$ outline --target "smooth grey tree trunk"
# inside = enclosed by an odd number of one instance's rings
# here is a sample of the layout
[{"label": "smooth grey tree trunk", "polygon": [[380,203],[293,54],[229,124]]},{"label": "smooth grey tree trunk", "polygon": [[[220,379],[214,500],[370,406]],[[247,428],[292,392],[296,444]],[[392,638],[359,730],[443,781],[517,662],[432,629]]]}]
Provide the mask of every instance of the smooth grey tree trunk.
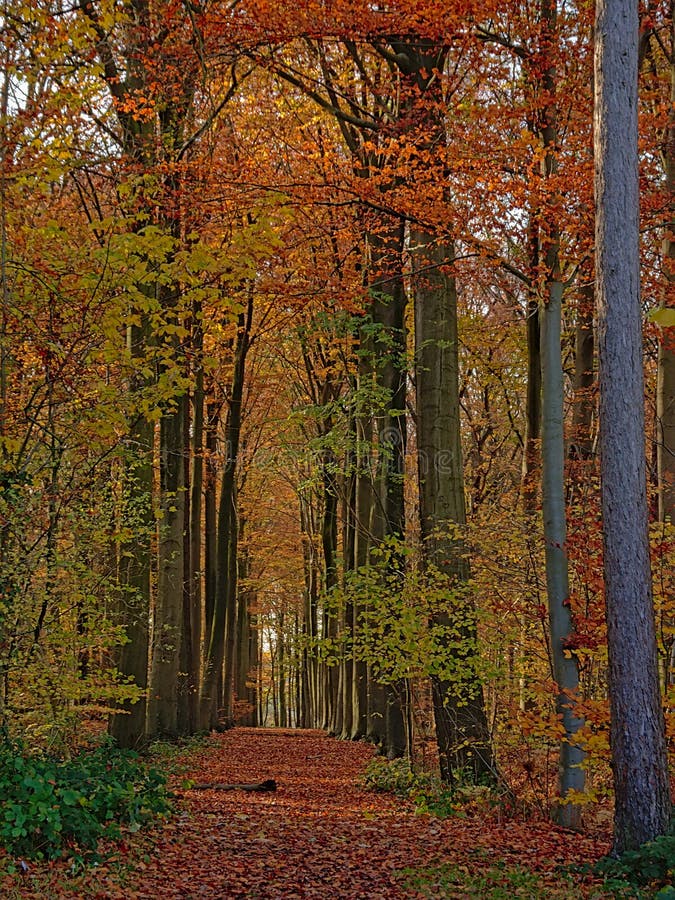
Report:
[{"label": "smooth grey tree trunk", "polygon": [[[659,519],[663,522],[668,520],[675,525],[675,329],[662,329],[659,344],[657,394],[657,461],[659,500]],[[663,307],[675,308],[675,12],[671,1],[671,36],[670,49],[671,103],[664,152],[665,185],[669,203],[669,215],[663,249],[664,267],[666,274],[666,296]]]},{"label": "smooth grey tree trunk", "polygon": [[[154,518],[152,508],[153,480],[152,464],[153,424],[140,415],[132,426],[127,440],[129,458],[126,462],[127,502],[135,517],[134,542],[126,542],[121,546],[119,598],[119,621],[125,625],[127,640],[120,649],[117,666],[123,676],[132,678],[134,683],[145,692],[147,688],[149,652],[149,621],[151,601],[151,543]],[[107,730],[122,748],[140,747],[145,740],[147,703],[145,693],[135,704],[123,703],[119,712],[111,715]],[[130,326],[128,339],[132,346],[145,340],[136,326]]]},{"label": "smooth grey tree trunk", "polygon": [[148,704],[147,731],[149,738],[177,736],[179,732],[178,709],[178,693],[180,649],[183,636],[183,582],[185,577],[183,556],[185,491],[183,459],[182,455],[185,397],[180,397],[173,411],[163,411],[160,423],[160,509],[159,532],[159,568],[157,594],[153,627]]},{"label": "smooth grey tree trunk", "polygon": [[[248,309],[240,314],[235,352],[232,387],[225,434],[225,462],[222,475],[215,546],[216,558],[216,583],[212,610],[207,609],[207,623],[210,618],[200,697],[200,722],[203,729],[217,728],[222,726],[220,703],[224,701],[225,725],[233,712],[231,699],[234,685],[236,634],[236,556],[237,550],[236,483],[242,412],[242,401],[247,352],[249,348],[254,302],[249,298]],[[207,556],[207,578],[210,561]]]},{"label": "smooth grey tree trunk", "polygon": [[[584,754],[575,737],[583,723],[573,709],[579,686],[578,661],[568,646],[574,630],[570,607],[567,551],[564,464],[564,388],[561,349],[561,331],[563,286],[560,269],[560,231],[553,203],[543,213],[540,240],[546,275],[543,300],[540,311],[542,384],[542,507],[544,531],[547,591],[553,672],[557,687],[556,706],[563,723],[564,735],[560,745],[559,766],[559,794],[562,802],[554,807],[554,817],[558,824],[571,828],[579,828],[581,824],[580,806],[566,801],[570,791],[583,791],[585,783]],[[557,0],[540,0],[540,45],[542,64],[540,87],[547,101],[542,113],[541,134],[545,152],[542,162],[542,173],[545,180],[557,174],[558,115],[557,102]]]},{"label": "smooth grey tree trunk", "polygon": [[[137,519],[138,533],[133,542],[121,547],[120,578],[120,623],[125,626],[127,641],[121,648],[117,663],[122,675],[130,678],[145,692],[136,704],[122,704],[122,714],[112,716],[109,722],[109,732],[123,748],[138,746],[146,741],[149,650],[149,628],[152,591],[153,465],[154,426],[139,413],[140,403],[133,412],[127,440],[129,451],[126,485],[128,508]],[[122,77],[112,46],[112,36],[104,30],[91,4],[82,7],[97,36],[97,49],[103,76],[111,95],[118,102],[116,107],[124,153],[146,172],[157,164],[153,121],[139,121],[124,106],[128,96],[147,80],[147,74],[143,61],[150,32],[146,6],[138,0],[133,0],[131,7],[136,20],[143,25],[138,34],[130,34],[128,44],[122,48],[126,77]],[[140,313],[140,324],[127,327],[127,342],[131,361],[141,366],[153,337],[147,313]],[[154,376],[144,377],[132,371],[129,390],[141,396],[153,382]],[[154,299],[156,286],[148,283],[137,286],[150,302]]]},{"label": "smooth grey tree trunk", "polygon": [[[384,222],[367,235],[372,320],[375,330],[373,336],[373,360],[380,399],[373,419],[377,438],[377,466],[374,476],[373,538],[375,545],[390,537],[403,541],[405,534],[405,508],[404,481],[406,438],[406,385],[407,369],[405,316],[407,297],[402,275],[403,267],[404,228],[402,222]],[[406,751],[406,735],[402,699],[405,695],[404,682],[390,683],[385,678],[382,684],[369,671],[368,686],[368,738],[379,745],[383,754],[390,758],[402,757]],[[402,584],[405,561],[402,555],[394,554],[389,574]]]},{"label": "smooth grey tree trunk", "polygon": [[202,588],[203,566],[202,516],[204,487],[204,414],[205,406],[204,375],[202,362],[203,338],[201,322],[197,318],[199,309],[194,317],[197,321],[194,343],[197,360],[197,366],[193,396],[192,445],[192,462],[190,491],[189,542],[189,577],[185,580],[189,587],[189,599],[191,607],[191,635],[190,669],[188,675],[189,703],[191,730],[196,732],[199,728],[199,700],[203,595]]},{"label": "smooth grey tree trunk", "polygon": [[595,344],[593,316],[595,285],[593,281],[581,285],[575,332],[575,362],[573,386],[574,390],[574,399],[571,442],[569,455],[571,459],[581,461],[590,460],[593,455],[593,423],[595,408],[595,397],[594,393],[595,379],[594,364]]},{"label": "smooth grey tree trunk", "polygon": [[250,561],[248,548],[243,542],[246,521],[240,516],[239,528],[238,585],[237,643],[238,651],[236,688],[235,692],[236,698],[240,703],[246,703],[246,708],[242,707],[237,718],[237,723],[246,726],[255,726],[257,717],[257,687],[253,677],[257,663],[257,630],[255,608],[256,593],[247,583],[250,573]]},{"label": "smooth grey tree trunk", "polygon": [[[525,514],[534,514],[536,510],[541,466],[541,354],[539,298],[533,286],[527,298],[526,319],[527,354],[527,375],[526,408],[525,412],[526,424],[523,454],[521,492]],[[538,218],[535,212],[531,212],[528,226],[529,266],[533,284],[536,280],[539,263],[539,237]]]},{"label": "smooth grey tree trunk", "polygon": [[[585,780],[583,767],[584,753],[574,739],[583,722],[574,712],[574,701],[579,685],[578,665],[575,656],[565,647],[573,632],[569,598],[569,590],[564,479],[564,461],[563,404],[564,392],[561,353],[561,316],[563,285],[559,279],[548,283],[548,297],[541,310],[542,380],[542,507],[544,530],[547,592],[553,668],[558,692],[556,698],[557,711],[562,718],[565,736],[560,746],[559,793],[563,801],[570,790],[583,791]],[[574,828],[580,827],[580,810],[577,804],[564,803],[556,806],[555,817],[559,824]]]},{"label": "smooth grey tree trunk", "polygon": [[[204,643],[202,647],[202,680],[208,666],[209,643],[212,630],[216,604],[216,590],[218,565],[217,552],[217,470],[216,463],[218,435],[218,425],[220,417],[220,403],[212,399],[207,402],[204,440],[206,455],[205,459],[203,500],[204,508],[204,588],[203,619]],[[204,691],[200,682],[200,697]],[[200,720],[200,727],[205,727],[205,723]]]},{"label": "smooth grey tree trunk", "polygon": [[597,0],[595,30],[595,98],[594,121],[596,220],[596,270],[599,326],[599,357],[601,476],[611,724],[610,731],[615,796],[614,851],[619,854],[667,832],[671,810],[663,715],[659,688],[649,552],[644,435],[644,408],[640,295],[637,89],[638,67],[638,9],[633,0]]},{"label": "smooth grey tree trunk", "polygon": [[[372,481],[368,470],[372,443],[372,421],[368,413],[362,413],[356,419],[357,462],[355,500],[354,557],[355,568],[359,569],[367,565],[372,542],[372,522],[375,501]],[[368,668],[366,662],[358,658],[353,661],[351,732],[350,736],[352,740],[361,739],[366,736],[368,724]],[[359,361],[359,390],[364,390],[364,386],[370,376],[371,354],[370,348],[365,348]],[[352,635],[358,635],[361,625],[362,608],[359,602],[352,605]],[[362,338],[361,346],[367,345],[367,338]]]},{"label": "smooth grey tree trunk", "polygon": [[309,507],[310,498],[301,492],[299,500],[300,506],[300,526],[302,538],[304,577],[304,595],[302,625],[303,639],[306,643],[302,650],[303,660],[302,687],[303,701],[302,705],[304,717],[302,727],[317,727],[319,703],[318,692],[318,683],[322,673],[322,664],[316,659],[313,648],[317,638],[318,616],[319,577],[315,555],[315,549],[312,537],[312,513]]},{"label": "smooth grey tree trunk", "polygon": [[[341,739],[347,739],[351,736],[353,711],[352,700],[354,663],[351,645],[353,630],[353,605],[347,600],[343,614],[343,624],[342,677],[341,681],[343,713]],[[345,471],[348,473],[343,482],[343,513],[342,517],[343,527],[342,545],[344,549],[343,558],[343,576],[354,569],[355,532],[355,485],[354,464],[354,451],[352,447],[347,451]],[[353,427],[348,430],[352,433]]]},{"label": "smooth grey tree trunk", "polygon": [[417,430],[420,518],[424,560],[427,565],[436,568],[460,592],[453,611],[439,610],[432,618],[431,627],[436,631],[441,649],[452,654],[453,679],[435,673],[431,678],[435,723],[442,779],[452,783],[460,774],[470,774],[474,780],[494,776],[494,762],[487,724],[482,687],[475,669],[476,620],[472,597],[460,593],[469,576],[469,566],[461,538],[452,530],[466,522],[459,407],[459,374],[456,283],[446,271],[453,261],[453,247],[425,230],[411,229],[410,239],[415,293],[415,364],[417,399]]}]

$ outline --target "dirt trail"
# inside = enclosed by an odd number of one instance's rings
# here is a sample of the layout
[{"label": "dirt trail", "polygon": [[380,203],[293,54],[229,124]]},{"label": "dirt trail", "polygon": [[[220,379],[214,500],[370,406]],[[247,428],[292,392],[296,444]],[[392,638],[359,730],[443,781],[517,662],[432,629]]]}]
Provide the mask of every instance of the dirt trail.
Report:
[{"label": "dirt trail", "polygon": [[[366,744],[336,741],[317,731],[239,728],[213,737],[184,756],[185,776],[196,783],[254,783],[271,777],[279,783],[276,793],[253,793],[207,790],[185,791],[175,818],[151,836],[136,835],[117,850],[123,866],[111,862],[72,878],[65,875],[66,861],[59,861],[38,872],[31,869],[5,897],[47,900],[234,900],[241,897],[250,900],[401,900],[421,897],[456,898],[528,897],[565,898],[590,896],[592,891],[562,890],[555,865],[594,859],[609,848],[605,842],[559,831],[546,822],[499,821],[496,811],[442,820],[414,814],[413,805],[387,795],[368,793],[359,784],[373,749]],[[476,878],[498,865],[508,874],[513,866],[542,873],[536,893],[523,886],[498,892],[478,887]],[[423,895],[410,886],[404,868],[431,868],[446,863],[458,867],[450,885]]]},{"label": "dirt trail", "polygon": [[547,822],[529,826],[458,818],[443,821],[415,814],[411,806],[394,798],[365,792],[358,783],[373,751],[367,744],[335,741],[318,731],[236,729],[213,738],[193,759],[191,777],[197,782],[248,783],[274,777],[279,786],[275,794],[203,791],[186,795],[186,810],[159,845],[153,861],[135,875],[132,896],[149,900],[244,898],[330,898],[390,900],[420,896],[406,885],[401,870],[409,866],[428,866],[455,859],[465,865],[488,866],[498,861],[545,869],[599,852],[593,842],[554,830]]}]

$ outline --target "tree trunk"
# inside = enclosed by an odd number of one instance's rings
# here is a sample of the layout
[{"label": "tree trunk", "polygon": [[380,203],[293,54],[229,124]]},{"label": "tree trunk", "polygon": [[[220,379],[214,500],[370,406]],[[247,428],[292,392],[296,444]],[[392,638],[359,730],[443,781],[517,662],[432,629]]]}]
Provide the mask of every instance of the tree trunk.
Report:
[{"label": "tree trunk", "polygon": [[[325,595],[329,597],[337,585],[337,555],[338,499],[335,472],[335,458],[331,450],[323,454],[321,466],[323,489],[322,544],[325,571]],[[338,719],[342,715],[339,709],[342,699],[338,692],[338,666],[332,665],[327,667],[326,687],[329,698],[329,732],[334,735],[338,733]],[[328,618],[328,637],[337,644],[338,626],[337,613],[335,610]],[[332,429],[332,422],[326,422],[323,430],[328,435]]]},{"label": "tree trunk", "polygon": [[302,539],[304,575],[304,595],[302,629],[304,645],[302,649],[303,663],[302,679],[303,709],[303,717],[302,727],[316,727],[318,714],[318,688],[317,683],[321,666],[314,655],[313,644],[317,637],[318,607],[318,577],[314,555],[314,548],[311,533],[311,517],[308,507],[309,500],[301,493],[300,500],[300,524]]},{"label": "tree trunk", "polygon": [[571,442],[569,455],[572,460],[582,461],[591,459],[593,455],[593,418],[595,409],[594,394],[595,377],[594,372],[594,354],[595,348],[593,320],[595,282],[590,282],[581,286],[575,333],[574,399]]},{"label": "tree trunk", "polygon": [[539,299],[535,287],[538,276],[539,260],[539,230],[536,215],[532,212],[528,228],[530,265],[532,287],[528,295],[526,319],[527,355],[526,423],[521,488],[524,509],[527,514],[532,514],[536,511],[538,488],[540,481],[541,457],[540,443],[541,431],[541,391],[542,385]]},{"label": "tree trunk", "polygon": [[[546,276],[543,301],[540,313],[542,380],[542,508],[544,531],[547,591],[553,672],[557,687],[556,708],[562,720],[565,735],[560,746],[559,771],[559,793],[563,802],[555,806],[554,817],[558,824],[571,828],[580,828],[580,806],[564,801],[570,791],[583,791],[586,772],[580,767],[585,756],[574,737],[584,723],[574,712],[574,704],[579,685],[578,661],[568,647],[573,631],[569,599],[564,468],[564,390],[561,351],[561,330],[563,286],[560,273],[560,236],[553,197],[542,220],[540,232]],[[557,32],[557,0],[541,0],[540,11],[542,70],[539,87],[545,99],[542,111],[541,134],[545,152],[542,162],[542,177],[549,179],[557,173],[557,72],[556,68]]]},{"label": "tree trunk", "polygon": [[278,675],[277,679],[278,691],[278,725],[283,728],[287,726],[286,681],[286,647],[285,624],[285,614],[282,608],[277,615],[277,671]]},{"label": "tree trunk", "polygon": [[[239,531],[238,514],[238,492],[236,479],[229,493],[231,506],[227,528],[227,549],[225,559],[221,555],[220,583],[225,595],[225,638],[223,680],[221,700],[222,716],[221,724],[228,728],[234,726],[234,698],[235,680],[239,657],[238,630],[238,535]],[[220,523],[224,521],[221,510]],[[221,503],[225,493],[221,492]],[[227,446],[231,444],[228,439]]]},{"label": "tree trunk", "polygon": [[632,0],[597,0],[596,19],[594,144],[596,159],[596,274],[598,290],[601,473],[611,722],[610,733],[615,794],[614,851],[619,854],[667,832],[671,810],[664,726],[659,688],[649,552],[644,443],[644,409],[640,296],[637,90],[638,62],[638,9]]},{"label": "tree trunk", "polygon": [[245,524],[244,520],[240,518],[239,525],[237,564],[237,625],[236,642],[237,652],[234,691],[234,696],[237,703],[242,704],[239,709],[236,721],[243,725],[249,725],[248,714],[243,707],[246,702],[248,676],[251,666],[249,655],[250,642],[249,637],[250,621],[248,603],[248,590],[242,587],[242,580],[246,578],[248,567],[246,550],[241,548]]},{"label": "tree trunk", "polygon": [[[368,565],[371,546],[375,499],[371,474],[372,434],[372,419],[368,411],[364,411],[356,419],[356,434],[357,450],[355,502],[354,555],[355,569],[360,569]],[[352,721],[351,740],[364,739],[368,729],[368,666],[361,658],[355,658],[353,665],[352,694]],[[372,383],[372,351],[368,335],[361,331],[358,391],[368,392]],[[364,611],[359,603],[353,603],[352,633],[356,641],[361,628],[361,618]]]},{"label": "tree trunk", "polygon": [[[659,504],[658,509],[660,522],[669,521],[675,526],[675,327],[661,329],[659,345],[657,393],[657,461]],[[664,152],[665,185],[669,203],[669,221],[666,226],[663,250],[664,267],[666,275],[666,289],[663,307],[675,308],[675,12],[671,1],[671,36],[670,49],[671,103]]]},{"label": "tree trunk", "polygon": [[[342,643],[342,678],[341,682],[343,715],[342,729],[339,738],[350,739],[353,725],[353,706],[352,701],[354,669],[353,653],[351,647],[354,613],[352,603],[347,600],[343,612]],[[343,537],[342,542],[344,550],[343,576],[354,569],[355,531],[355,479],[353,469],[353,455],[351,451],[347,455],[346,469],[348,473],[345,483],[343,505]]]},{"label": "tree trunk", "polygon": [[198,730],[197,709],[195,687],[198,682],[198,670],[199,656],[194,657],[195,623],[195,612],[193,608],[193,586],[191,554],[192,545],[191,518],[191,442],[190,435],[192,426],[190,397],[189,392],[182,400],[183,426],[182,432],[183,440],[182,456],[183,472],[183,545],[182,549],[184,573],[182,589],[182,627],[179,657],[179,670],[177,690],[177,726],[179,734],[191,734]]},{"label": "tree trunk", "polygon": [[[127,482],[125,507],[128,506],[134,522],[133,546],[121,545],[119,598],[120,608],[120,619],[125,625],[127,640],[120,649],[116,667],[124,677],[130,678],[144,693],[136,703],[120,704],[120,712],[112,714],[109,720],[108,731],[121,748],[139,747],[145,740],[149,650],[149,622],[151,599],[151,581],[150,574],[151,540],[154,518],[152,508],[153,481],[152,452],[154,428],[152,423],[139,415],[132,427],[127,440],[129,457],[126,463]],[[144,340],[135,325],[129,329],[129,340],[132,347]]]},{"label": "tree trunk", "polygon": [[203,620],[202,603],[203,599],[202,588],[203,567],[202,520],[204,481],[204,406],[205,402],[204,389],[204,375],[201,358],[203,341],[201,331],[201,325],[197,325],[195,344],[197,359],[197,367],[193,397],[192,474],[189,527],[190,550],[189,555],[189,576],[191,611],[191,634],[192,638],[191,659],[191,666],[188,677],[188,685],[190,693],[190,715],[191,731],[197,731],[199,727],[199,705],[201,649]]},{"label": "tree trunk", "polygon": [[178,693],[180,648],[183,634],[183,589],[184,574],[183,548],[185,484],[182,452],[183,442],[184,412],[182,406],[187,399],[183,396],[177,402],[173,411],[163,411],[160,423],[160,509],[159,532],[159,572],[152,640],[152,653],[150,673],[147,732],[150,738],[163,737],[172,738],[178,736]]},{"label": "tree trunk", "polygon": [[[220,417],[220,403],[210,400],[207,404],[207,418],[205,432],[205,453],[204,520],[204,642],[202,650],[202,679],[207,669],[210,636],[212,632],[214,615],[216,604],[216,591],[218,564],[217,549],[217,469],[216,465],[218,424]],[[202,720],[200,710],[200,727],[206,727],[206,723]],[[203,693],[203,683],[200,687],[200,698]]]},{"label": "tree trunk", "polygon": [[460,591],[470,574],[461,539],[453,530],[466,524],[459,408],[459,389],[456,285],[453,277],[446,273],[453,260],[453,248],[424,230],[412,229],[410,235],[415,297],[415,363],[417,398],[417,431],[421,532],[425,562],[445,577],[451,590],[459,589],[456,611],[457,621],[447,611],[439,610],[433,615],[431,625],[438,637],[439,648],[446,654],[455,646],[452,661],[446,660],[444,670],[453,669],[453,679],[441,673],[432,675],[432,689],[441,774],[444,780],[452,782],[459,772],[470,773],[475,780],[494,774],[494,766],[481,685],[475,670],[476,623],[472,600]]},{"label": "tree trunk", "polygon": [[[227,612],[236,602],[236,587],[232,583],[233,576],[236,583],[236,554],[234,566],[230,565],[231,554],[236,552],[237,545],[232,533],[236,526],[235,492],[241,425],[243,388],[246,358],[250,342],[250,332],[252,324],[253,304],[250,298],[247,311],[239,316],[230,403],[225,433],[225,457],[218,510],[216,545],[216,589],[203,676],[200,707],[201,728],[216,728],[220,726],[219,709],[221,674],[225,661],[226,647],[234,649],[236,630],[236,607],[228,619]],[[230,653],[222,683],[226,717],[231,714],[231,695],[233,686],[234,662]]]},{"label": "tree trunk", "polygon": [[[404,480],[406,440],[406,399],[407,353],[405,321],[407,298],[402,275],[403,268],[404,228],[402,223],[386,224],[368,236],[370,292],[372,297],[372,319],[375,327],[373,351],[377,382],[383,396],[382,407],[376,411],[378,465],[375,483],[375,506],[373,518],[373,538],[378,543],[389,537],[403,542],[405,535],[405,513]],[[401,757],[406,751],[404,718],[401,703],[404,687],[402,682],[393,685],[387,678],[382,685],[371,678],[369,688],[369,712],[368,737],[380,745],[383,753],[390,758]],[[401,554],[394,554],[392,561],[393,573],[399,584],[403,583],[405,560]]]},{"label": "tree trunk", "polygon": [[[573,701],[580,685],[576,657],[566,648],[573,631],[569,601],[568,566],[566,548],[566,520],[564,484],[563,375],[561,356],[561,316],[563,285],[558,279],[548,282],[548,295],[541,312],[542,369],[543,382],[542,457],[542,508],[544,528],[547,591],[553,667],[557,688],[556,707],[562,719],[565,736],[560,746],[559,793],[564,800],[570,790],[581,791],[584,786],[583,753],[574,737],[583,723],[574,713]],[[559,824],[572,828],[580,828],[580,810],[577,804],[563,803],[554,812]]]}]

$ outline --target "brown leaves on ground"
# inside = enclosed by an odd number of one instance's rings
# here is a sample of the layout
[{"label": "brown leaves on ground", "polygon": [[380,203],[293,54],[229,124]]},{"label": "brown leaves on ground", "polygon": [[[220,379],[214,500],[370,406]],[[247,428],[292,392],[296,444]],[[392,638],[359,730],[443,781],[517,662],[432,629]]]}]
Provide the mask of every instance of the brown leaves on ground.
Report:
[{"label": "brown leaves on ground", "polygon": [[[391,796],[366,792],[360,784],[365,766],[374,753],[369,744],[334,741],[319,731],[239,728],[213,737],[187,757],[187,777],[199,783],[253,783],[272,777],[279,784],[276,793],[185,791],[174,819],[152,838],[152,850],[132,840],[128,867],[100,867],[70,882],[61,863],[54,867],[48,884],[28,873],[6,896],[71,898],[87,896],[120,900],[208,900],[289,898],[395,900],[399,898],[481,896],[462,887],[437,886],[422,894],[401,870],[434,868],[449,863],[467,875],[467,884],[476,884],[474,876],[497,866],[525,868],[541,874],[542,896],[562,896],[556,866],[592,861],[608,851],[608,841],[563,832],[546,822],[499,821],[490,813],[441,820],[415,814],[412,805]],[[593,888],[576,885],[575,896],[591,896]],[[511,896],[536,896],[513,889]]]}]

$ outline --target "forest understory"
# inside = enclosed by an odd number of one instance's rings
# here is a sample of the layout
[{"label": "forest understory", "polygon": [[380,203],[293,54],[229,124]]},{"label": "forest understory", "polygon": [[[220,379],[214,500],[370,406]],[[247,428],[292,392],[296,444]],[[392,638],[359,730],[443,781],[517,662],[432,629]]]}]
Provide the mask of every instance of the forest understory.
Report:
[{"label": "forest understory", "polygon": [[[583,835],[554,827],[527,804],[508,814],[503,804],[468,804],[446,819],[417,814],[413,803],[388,794],[368,792],[363,786],[364,772],[375,751],[368,743],[338,741],[317,730],[236,728],[190,745],[173,764],[172,784],[177,795],[174,816],[152,832],[131,835],[110,850],[107,861],[74,875],[69,860],[30,864],[15,875],[0,878],[0,895],[8,900],[19,898],[109,898],[113,900],[166,900],[246,898],[332,898],[386,900],[429,897],[438,898],[600,898],[617,896],[593,876],[571,873],[572,868],[593,862],[610,850],[611,817],[596,810]],[[279,785],[274,793],[190,789],[190,784],[257,783],[269,777]]]}]

